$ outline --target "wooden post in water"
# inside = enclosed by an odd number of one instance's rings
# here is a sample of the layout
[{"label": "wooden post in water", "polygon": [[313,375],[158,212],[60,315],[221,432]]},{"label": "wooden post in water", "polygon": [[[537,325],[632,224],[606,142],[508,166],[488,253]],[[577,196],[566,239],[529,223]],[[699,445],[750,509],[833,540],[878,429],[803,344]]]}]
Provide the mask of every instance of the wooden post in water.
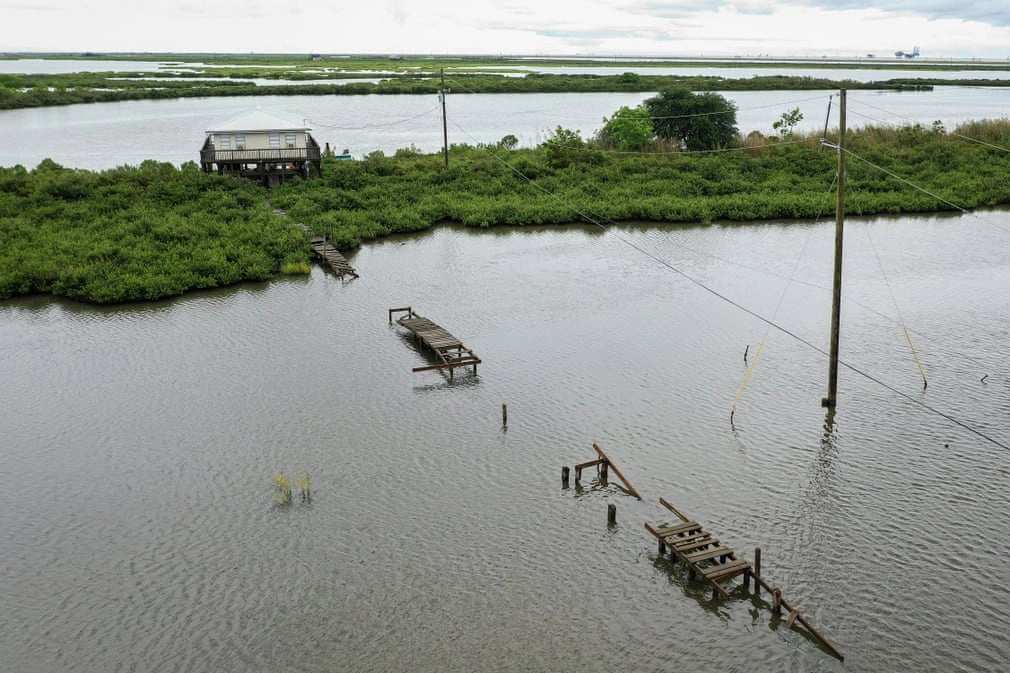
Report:
[{"label": "wooden post in water", "polygon": [[569,480],[570,468],[567,466],[562,466],[562,484],[563,488],[569,488]]},{"label": "wooden post in water", "polygon": [[616,524],[616,511],[617,509],[615,504],[611,503],[608,506],[608,525],[612,526]]},{"label": "wooden post in water", "polygon": [[754,554],[753,574],[756,578],[755,585],[755,593],[758,594],[760,593],[761,582],[759,581],[761,576],[761,548],[756,546]]},{"label": "wooden post in water", "polygon": [[845,161],[846,109],[846,89],[841,89],[839,93],[840,106],[839,113],[838,170],[838,178],[836,212],[833,290],[830,344],[828,394],[822,401],[822,406],[832,408],[836,407],[838,364],[842,270],[846,174]]},{"label": "wooden post in water", "polygon": [[[508,417],[507,405],[504,402],[502,405],[502,425],[507,427]],[[473,368],[476,369],[476,364]]]},{"label": "wooden post in water", "polygon": [[602,482],[606,483],[608,480],[608,462],[601,462],[598,467],[600,478]]},{"label": "wooden post in water", "polygon": [[781,591],[777,588],[772,591],[773,599],[773,609],[776,614],[781,614],[782,602]]}]

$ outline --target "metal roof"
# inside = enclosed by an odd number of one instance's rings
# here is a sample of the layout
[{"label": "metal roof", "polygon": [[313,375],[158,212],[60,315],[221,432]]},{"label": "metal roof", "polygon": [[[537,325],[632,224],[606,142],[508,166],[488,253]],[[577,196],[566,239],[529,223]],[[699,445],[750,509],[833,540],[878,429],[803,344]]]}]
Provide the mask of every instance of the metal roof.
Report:
[{"label": "metal roof", "polygon": [[282,112],[263,109],[258,107],[226,120],[205,131],[209,133],[224,133],[258,131],[307,131],[312,130],[306,125],[306,120],[297,118]]}]

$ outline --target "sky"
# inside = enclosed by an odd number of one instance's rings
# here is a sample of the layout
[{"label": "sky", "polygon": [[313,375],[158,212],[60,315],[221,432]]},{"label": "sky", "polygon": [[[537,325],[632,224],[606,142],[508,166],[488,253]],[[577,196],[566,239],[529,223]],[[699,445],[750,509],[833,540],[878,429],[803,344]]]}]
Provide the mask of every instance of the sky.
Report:
[{"label": "sky", "polygon": [[0,0],[0,51],[298,53],[553,55],[861,57],[871,54],[892,59],[895,51],[911,52],[917,45],[923,58],[959,58],[1010,59],[1010,15],[1006,0],[735,0],[297,0],[290,2],[255,0]]}]

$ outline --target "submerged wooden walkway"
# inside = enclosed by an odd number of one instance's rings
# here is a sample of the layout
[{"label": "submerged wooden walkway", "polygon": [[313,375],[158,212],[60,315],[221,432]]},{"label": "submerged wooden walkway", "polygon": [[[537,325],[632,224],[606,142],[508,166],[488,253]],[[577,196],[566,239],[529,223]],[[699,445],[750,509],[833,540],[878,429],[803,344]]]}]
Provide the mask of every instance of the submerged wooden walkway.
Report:
[{"label": "submerged wooden walkway", "polygon": [[793,628],[797,621],[832,654],[844,662],[844,655],[800,613],[798,609],[786,601],[780,589],[773,587],[762,577],[760,548],[755,549],[754,565],[742,558],[737,558],[735,551],[723,544],[701,525],[685,516],[664,499],[660,497],[659,502],[680,519],[681,523],[670,526],[657,528],[646,522],[645,526],[659,541],[659,554],[668,549],[672,556],[687,564],[692,576],[700,576],[709,582],[718,594],[726,598],[731,598],[723,584],[742,574],[744,588],[749,589],[751,578],[755,581],[755,591],[759,592],[762,587],[772,595],[772,610],[779,615],[783,609],[787,610],[786,628]]},{"label": "submerged wooden walkway", "polygon": [[336,274],[339,276],[349,275],[355,278],[359,277],[355,270],[344,256],[331,244],[322,236],[314,236],[309,240],[318,258]]},{"label": "submerged wooden walkway", "polygon": [[407,314],[396,319],[396,323],[412,332],[415,338],[432,350],[440,361],[440,364],[412,368],[413,372],[448,369],[451,380],[456,367],[472,366],[474,375],[481,360],[473,351],[466,347],[454,336],[446,330],[429,319],[414,313],[411,307],[389,308],[389,323],[393,324],[393,313],[403,313]]},{"label": "submerged wooden walkway", "polygon": [[659,554],[667,550],[674,556],[688,565],[691,573],[707,580],[719,594],[726,598],[731,597],[723,584],[740,575],[745,575],[745,584],[749,584],[751,565],[747,560],[737,558],[732,549],[724,545],[700,524],[685,517],[664,499],[660,498],[660,503],[673,512],[682,522],[672,526],[657,528],[645,522],[645,526],[659,541]]}]

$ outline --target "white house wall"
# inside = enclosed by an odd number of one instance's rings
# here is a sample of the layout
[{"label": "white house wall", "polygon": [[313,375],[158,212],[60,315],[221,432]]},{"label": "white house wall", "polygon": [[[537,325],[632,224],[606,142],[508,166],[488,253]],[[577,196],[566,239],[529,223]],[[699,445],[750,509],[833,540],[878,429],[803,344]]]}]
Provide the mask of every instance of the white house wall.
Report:
[{"label": "white house wall", "polygon": [[[300,148],[307,148],[306,131],[282,131],[276,132],[279,136],[279,146],[270,147],[270,132],[259,132],[229,133],[225,134],[219,133],[212,134],[216,150],[238,150],[237,137],[244,136],[245,143],[243,149],[249,150],[268,149],[288,149],[287,135],[292,133],[295,137],[294,147]],[[222,136],[227,136],[229,140],[226,144]]]}]

